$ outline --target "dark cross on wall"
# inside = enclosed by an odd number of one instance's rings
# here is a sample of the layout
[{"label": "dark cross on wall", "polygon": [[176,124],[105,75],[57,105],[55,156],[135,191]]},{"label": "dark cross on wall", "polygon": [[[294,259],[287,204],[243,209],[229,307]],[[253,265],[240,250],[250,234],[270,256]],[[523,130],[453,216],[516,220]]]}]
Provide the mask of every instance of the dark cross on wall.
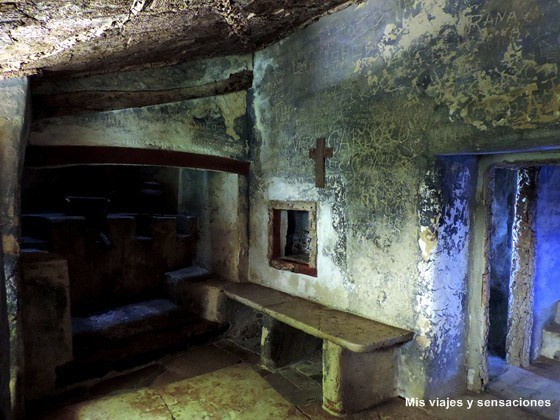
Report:
[{"label": "dark cross on wall", "polygon": [[333,148],[327,148],[325,143],[325,138],[317,138],[316,141],[316,147],[309,150],[309,157],[315,160],[315,168],[316,188],[325,188],[325,162],[327,158],[331,158],[333,155]]}]

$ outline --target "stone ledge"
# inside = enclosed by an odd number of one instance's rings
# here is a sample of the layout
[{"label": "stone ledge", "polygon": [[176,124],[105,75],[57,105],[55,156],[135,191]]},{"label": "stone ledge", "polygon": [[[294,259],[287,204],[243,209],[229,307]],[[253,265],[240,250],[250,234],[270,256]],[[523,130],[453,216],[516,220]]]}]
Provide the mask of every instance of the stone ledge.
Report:
[{"label": "stone ledge", "polygon": [[409,341],[413,338],[413,332],[391,326],[351,314],[326,307],[322,305],[256,284],[250,283],[235,283],[224,286],[224,293],[229,298],[266,314],[284,323],[314,336],[332,342],[355,353],[364,353],[386,348]]}]

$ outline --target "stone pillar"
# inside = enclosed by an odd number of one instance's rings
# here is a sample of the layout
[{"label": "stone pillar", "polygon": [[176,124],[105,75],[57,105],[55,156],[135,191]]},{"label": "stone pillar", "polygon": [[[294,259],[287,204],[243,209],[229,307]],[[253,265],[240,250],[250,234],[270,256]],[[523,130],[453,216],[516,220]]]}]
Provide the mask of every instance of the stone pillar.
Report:
[{"label": "stone pillar", "polygon": [[514,208],[514,218],[512,230],[512,253],[508,309],[508,330],[506,340],[506,357],[508,364],[526,367],[530,364],[530,353],[533,316],[534,281],[535,259],[535,236],[533,227],[536,199],[535,188],[536,168],[524,168],[517,171],[517,185]]},{"label": "stone pillar", "polygon": [[[10,391],[9,387],[10,381],[10,331],[8,317],[6,287],[5,275],[3,270],[0,270],[0,419],[10,418]],[[3,267],[3,252],[0,252],[0,267]]]},{"label": "stone pillar", "polygon": [[396,374],[397,368],[396,347],[365,353],[355,353],[324,339],[323,344],[323,408],[330,413],[337,416],[342,416],[363,411],[389,398],[396,396]]},{"label": "stone pillar", "polygon": [[72,332],[70,310],[70,290],[67,261],[63,257],[50,253],[40,252],[22,254],[21,260],[23,285],[23,293],[25,304],[22,309],[22,314],[24,327],[23,331],[25,352],[25,394],[27,400],[34,400],[54,394],[56,387],[56,368],[72,360]]},{"label": "stone pillar", "polygon": [[[0,81],[0,186],[2,215],[0,220],[1,224],[3,263],[4,269],[0,276],[0,333],[0,412],[0,418],[21,417],[23,410],[22,374],[24,356],[21,329],[21,315],[19,298],[21,285],[19,271],[19,247],[20,225],[19,203],[20,185],[23,164],[24,152],[29,132],[29,90],[28,79],[9,79]],[[9,345],[6,336],[6,330],[9,335]],[[6,363],[9,357],[9,365]]]}]

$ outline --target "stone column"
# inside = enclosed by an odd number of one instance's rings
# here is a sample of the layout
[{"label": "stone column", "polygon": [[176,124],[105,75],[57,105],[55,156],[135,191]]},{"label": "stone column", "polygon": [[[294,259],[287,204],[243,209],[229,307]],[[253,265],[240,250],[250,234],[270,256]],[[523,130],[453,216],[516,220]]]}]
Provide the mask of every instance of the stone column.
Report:
[{"label": "stone column", "polygon": [[[10,414],[10,391],[9,387],[10,381],[10,331],[8,319],[6,287],[5,275],[3,270],[0,270],[0,419],[9,418]],[[0,266],[3,266],[3,252],[0,252]]]},{"label": "stone column", "polygon": [[27,252],[21,256],[21,266],[25,304],[22,309],[24,328],[23,332],[25,352],[25,396],[27,400],[33,400],[53,395],[56,390],[56,368],[72,360],[72,332],[70,310],[70,291],[67,261],[62,257],[51,253],[39,252]]},{"label": "stone column", "polygon": [[528,366],[530,362],[530,353],[533,317],[534,278],[535,262],[535,237],[533,226],[536,201],[536,191],[535,186],[536,168],[524,168],[517,171],[517,184],[514,208],[514,218],[512,230],[512,253],[508,309],[508,330],[506,340],[506,358],[508,363],[515,366]]},{"label": "stone column", "polygon": [[[21,332],[21,314],[19,298],[21,285],[19,272],[20,200],[20,184],[23,165],[24,152],[29,132],[29,86],[27,78],[0,80],[0,184],[2,215],[0,220],[1,224],[3,264],[4,269],[0,275],[0,334],[0,385],[0,418],[21,417],[23,405],[22,378],[24,354],[23,349],[23,336]],[[9,336],[9,341],[5,338]]]}]

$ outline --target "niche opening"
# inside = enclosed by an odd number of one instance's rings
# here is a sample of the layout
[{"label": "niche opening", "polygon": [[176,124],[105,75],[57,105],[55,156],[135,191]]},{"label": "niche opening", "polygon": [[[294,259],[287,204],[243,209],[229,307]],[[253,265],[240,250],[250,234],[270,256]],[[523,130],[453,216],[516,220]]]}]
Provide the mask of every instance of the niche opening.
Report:
[{"label": "niche opening", "polygon": [[316,260],[317,239],[316,230],[316,204],[312,202],[286,202],[274,201],[269,204],[269,265],[277,269],[290,271],[305,274],[317,277]]}]

